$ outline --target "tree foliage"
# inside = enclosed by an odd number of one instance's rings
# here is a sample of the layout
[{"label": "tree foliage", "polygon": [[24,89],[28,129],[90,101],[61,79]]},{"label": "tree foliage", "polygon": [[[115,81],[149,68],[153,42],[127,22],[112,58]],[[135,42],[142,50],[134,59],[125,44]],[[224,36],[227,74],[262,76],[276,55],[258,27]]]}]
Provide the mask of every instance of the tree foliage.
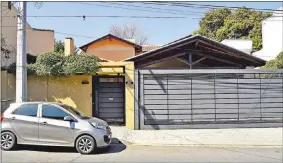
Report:
[{"label": "tree foliage", "polygon": [[[28,64],[27,69],[27,74],[29,75],[34,74],[42,76],[70,76],[79,74],[88,75],[95,75],[99,67],[98,64],[98,60],[96,56],[77,55],[71,56],[64,56],[59,53],[56,53],[52,52],[54,53],[50,53],[40,54],[37,58],[36,63],[32,64]],[[8,68],[8,73],[16,73],[16,63],[12,63]]]},{"label": "tree foliage", "polygon": [[[64,55],[64,50],[65,52],[64,46],[64,42],[60,40],[55,40],[54,38],[54,52],[55,52],[61,55]],[[79,49],[78,47],[74,46],[74,54],[78,54],[77,53]]]},{"label": "tree foliage", "polygon": [[61,54],[65,53],[64,52],[64,42],[60,40],[55,40],[54,38],[54,52]]},{"label": "tree foliage", "polygon": [[146,44],[148,40],[148,36],[144,34],[144,33],[136,24],[132,24],[126,23],[125,24],[119,25],[112,25],[110,28],[109,33],[114,35],[115,36],[119,37],[123,39],[135,39],[136,43],[140,45]]},{"label": "tree foliage", "polygon": [[283,52],[281,52],[276,58],[267,62],[265,66],[261,67],[264,69],[283,69]]},{"label": "tree foliage", "polygon": [[261,21],[271,16],[271,13],[263,13],[258,11],[254,11],[244,7],[236,10],[237,11],[232,11],[227,8],[222,8],[208,11],[205,15],[200,22],[200,28],[193,34],[199,34],[213,39],[219,41],[226,39],[251,39],[253,42],[253,50],[260,50],[262,47],[262,34]]}]

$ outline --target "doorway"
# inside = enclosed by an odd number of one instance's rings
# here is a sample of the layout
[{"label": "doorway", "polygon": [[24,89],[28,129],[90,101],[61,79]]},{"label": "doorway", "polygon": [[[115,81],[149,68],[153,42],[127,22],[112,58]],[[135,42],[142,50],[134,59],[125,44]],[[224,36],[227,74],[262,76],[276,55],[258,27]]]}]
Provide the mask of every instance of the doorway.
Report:
[{"label": "doorway", "polygon": [[124,76],[93,76],[93,86],[92,84],[93,91],[92,89],[93,95],[93,116],[102,119],[111,124],[125,124],[125,80]]}]

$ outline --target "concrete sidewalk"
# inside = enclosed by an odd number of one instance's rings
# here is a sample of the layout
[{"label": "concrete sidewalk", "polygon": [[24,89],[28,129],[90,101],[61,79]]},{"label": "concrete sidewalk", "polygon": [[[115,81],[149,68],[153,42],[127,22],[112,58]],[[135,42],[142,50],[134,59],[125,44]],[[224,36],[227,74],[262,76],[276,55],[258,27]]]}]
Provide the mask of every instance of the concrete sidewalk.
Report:
[{"label": "concrete sidewalk", "polygon": [[121,142],[139,145],[152,145],[185,146],[204,146],[231,147],[253,147],[257,146],[264,147],[283,147],[283,128],[247,128],[222,129],[190,129],[168,130],[130,130],[125,127],[115,126],[111,126],[113,137],[119,139]]}]

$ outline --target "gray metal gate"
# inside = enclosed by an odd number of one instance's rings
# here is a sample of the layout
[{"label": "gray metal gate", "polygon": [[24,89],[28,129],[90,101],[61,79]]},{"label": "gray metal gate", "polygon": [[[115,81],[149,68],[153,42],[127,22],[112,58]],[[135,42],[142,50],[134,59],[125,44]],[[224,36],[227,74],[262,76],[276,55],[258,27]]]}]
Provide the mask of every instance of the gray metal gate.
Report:
[{"label": "gray metal gate", "polygon": [[186,69],[178,70],[145,69],[136,71],[136,96],[137,98],[135,106],[135,129],[167,129],[190,128],[219,128],[242,127],[274,127],[283,126],[283,70],[270,71],[256,70],[222,70],[190,70]]},{"label": "gray metal gate", "polygon": [[94,112],[94,116],[96,116],[106,121],[106,122],[118,124],[124,124],[125,122],[125,100],[124,92],[125,86],[124,81],[124,77],[118,76],[110,76],[112,77],[106,76],[104,77],[102,76],[98,77],[95,77],[95,83],[94,87],[95,95]]}]

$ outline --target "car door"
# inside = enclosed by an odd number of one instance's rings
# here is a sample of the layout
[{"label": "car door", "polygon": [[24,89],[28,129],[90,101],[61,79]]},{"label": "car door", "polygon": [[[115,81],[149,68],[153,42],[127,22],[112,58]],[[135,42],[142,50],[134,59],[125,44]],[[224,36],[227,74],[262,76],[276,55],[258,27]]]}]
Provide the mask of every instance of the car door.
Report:
[{"label": "car door", "polygon": [[64,144],[68,144],[73,142],[73,127],[74,125],[70,123],[74,123],[76,122],[64,121],[64,117],[67,116],[71,116],[66,112],[58,106],[49,104],[42,104],[40,107],[41,112],[39,120],[39,140],[41,143],[48,144],[58,144],[56,145]]},{"label": "car door", "polygon": [[20,105],[16,110],[12,112],[10,120],[10,122],[17,136],[21,139],[25,141],[31,141],[35,144],[38,140],[38,128],[39,124],[38,111],[38,104],[22,104],[24,105]]}]

